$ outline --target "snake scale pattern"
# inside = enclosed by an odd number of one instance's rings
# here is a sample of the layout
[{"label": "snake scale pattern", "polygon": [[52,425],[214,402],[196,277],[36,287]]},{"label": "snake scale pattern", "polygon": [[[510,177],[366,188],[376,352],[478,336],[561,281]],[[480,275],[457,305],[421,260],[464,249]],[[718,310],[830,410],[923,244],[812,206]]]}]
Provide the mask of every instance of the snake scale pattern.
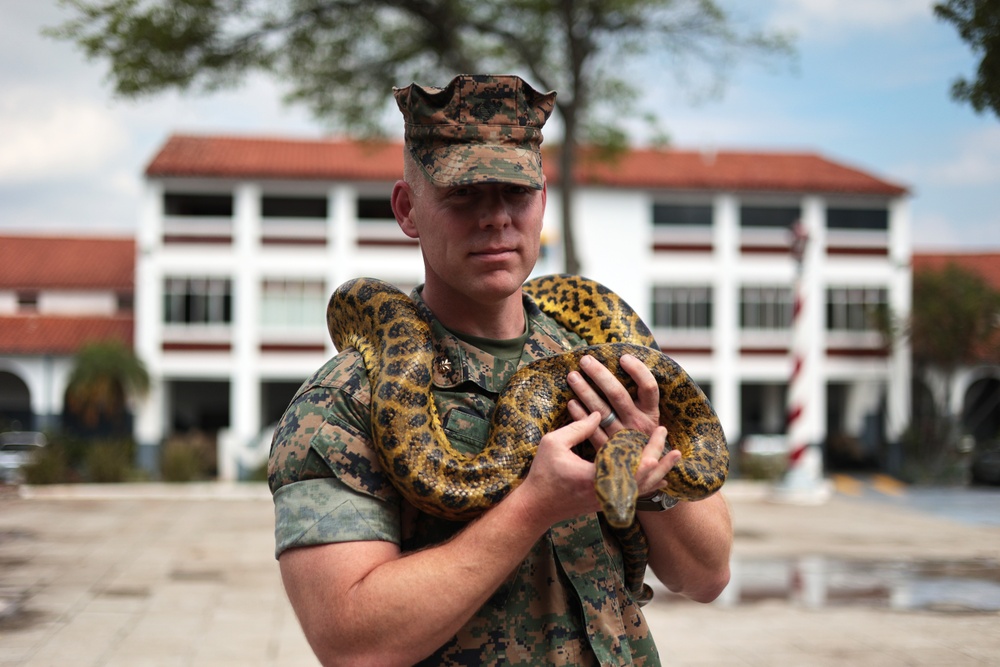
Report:
[{"label": "snake scale pattern", "polygon": [[[400,493],[419,510],[450,520],[472,520],[507,495],[527,474],[542,435],[570,421],[565,405],[573,395],[565,376],[589,353],[617,376],[635,397],[635,384],[617,361],[625,352],[641,359],[657,379],[660,391],[660,422],[668,428],[668,447],[680,450],[683,457],[667,476],[664,492],[680,500],[694,501],[707,497],[721,488],[728,471],[728,449],[719,420],[703,392],[676,362],[653,348],[654,336],[625,302],[597,282],[576,276],[560,275],[532,279],[522,287],[542,311],[585,340],[590,346],[535,361],[514,373],[497,400],[486,447],[474,457],[457,451],[448,442],[431,394],[432,364],[436,355],[429,326],[411,300],[393,285],[367,277],[349,281],[334,291],[327,309],[327,325],[338,351],[352,347],[361,353],[370,381],[373,437],[380,463]],[[595,485],[606,519],[618,535],[626,565],[625,583],[642,604],[652,595],[643,583],[648,549],[645,537],[634,516],[636,490],[633,474],[648,436],[623,428],[601,448],[596,459]]]}]

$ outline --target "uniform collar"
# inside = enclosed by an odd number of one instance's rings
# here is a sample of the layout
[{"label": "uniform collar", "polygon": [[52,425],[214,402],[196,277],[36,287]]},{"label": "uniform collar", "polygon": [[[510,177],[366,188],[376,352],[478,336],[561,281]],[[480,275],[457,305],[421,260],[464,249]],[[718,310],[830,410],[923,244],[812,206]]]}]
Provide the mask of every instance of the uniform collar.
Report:
[{"label": "uniform collar", "polygon": [[[426,305],[421,296],[418,287],[411,292],[410,297],[426,320],[430,321],[436,354],[433,363],[433,385],[441,389],[453,389],[465,382],[471,382],[489,392],[498,393],[503,389],[502,382],[507,373],[498,372],[498,366],[507,363],[459,339],[445,329]],[[523,295],[523,303],[529,322],[530,333],[520,359],[517,364],[518,368],[540,358],[567,351],[585,342],[573,334],[569,334],[542,312],[527,295]]]}]

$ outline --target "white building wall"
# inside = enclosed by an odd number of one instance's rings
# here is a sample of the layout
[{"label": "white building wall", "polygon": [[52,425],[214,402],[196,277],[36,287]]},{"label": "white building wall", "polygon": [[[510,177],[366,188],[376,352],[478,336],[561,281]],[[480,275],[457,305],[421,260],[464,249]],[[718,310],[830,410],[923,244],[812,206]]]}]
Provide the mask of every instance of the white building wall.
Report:
[{"label": "white building wall", "polygon": [[732,440],[740,433],[741,397],[740,387],[742,379],[739,372],[738,276],[734,268],[738,266],[739,248],[739,218],[738,200],[731,194],[720,194],[715,197],[713,204],[713,264],[708,268],[713,290],[713,308],[712,353],[710,377],[712,384],[712,401],[727,438]]},{"label": "white building wall", "polygon": [[39,313],[47,315],[84,315],[113,316],[118,310],[118,302],[116,294],[104,291],[47,290],[39,294],[37,309]]},{"label": "white building wall", "polygon": [[261,393],[259,367],[260,339],[261,263],[258,259],[261,235],[261,187],[255,183],[241,183],[235,189],[232,281],[233,311],[231,334],[232,340],[230,402],[230,433],[237,443],[251,441],[261,429]]},{"label": "white building wall", "polygon": [[581,189],[576,196],[576,229],[577,252],[581,265],[581,273],[603,284],[618,294],[646,321],[650,316],[649,269],[651,250],[650,202],[647,198],[628,191],[601,189]]}]

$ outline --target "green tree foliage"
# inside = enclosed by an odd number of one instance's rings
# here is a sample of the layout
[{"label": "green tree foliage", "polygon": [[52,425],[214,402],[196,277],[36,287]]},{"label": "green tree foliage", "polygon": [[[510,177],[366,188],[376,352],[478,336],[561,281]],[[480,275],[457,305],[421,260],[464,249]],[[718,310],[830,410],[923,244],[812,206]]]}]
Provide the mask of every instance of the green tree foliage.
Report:
[{"label": "green tree foliage", "polygon": [[670,85],[663,72],[669,70],[703,91],[718,89],[737,60],[792,53],[788,36],[743,28],[713,0],[292,0],[60,0],[76,16],[48,33],[77,43],[91,59],[106,60],[116,93],[131,98],[171,89],[210,91],[237,84],[248,71],[265,71],[287,87],[286,100],[306,105],[317,118],[355,133],[378,134],[392,85],[442,83],[456,74],[489,71],[519,73],[541,90],[558,90],[557,109],[564,129],[559,157],[566,269],[579,271],[572,233],[572,177],[578,143],[624,144],[623,117],[642,115],[636,104],[642,87]]},{"label": "green tree foliage", "polygon": [[[913,420],[908,446],[912,476],[928,481],[944,481],[961,466],[963,455],[959,446],[959,429],[958,416],[951,413],[951,387],[955,373],[963,366],[1000,362],[1000,294],[978,274],[950,263],[942,269],[921,271],[914,274],[913,299],[908,329],[916,374],[929,384],[915,386]],[[940,387],[938,392],[927,391],[933,385]]]},{"label": "green tree foliage", "polygon": [[1000,313],[1000,294],[979,275],[950,263],[942,270],[917,272],[914,276],[913,301],[910,326],[910,334],[913,357],[918,366],[922,365],[931,366],[950,376],[959,366],[986,362],[995,364],[998,360],[998,317]]},{"label": "green tree foliage", "polygon": [[948,0],[934,5],[934,12],[937,17],[954,25],[960,36],[980,59],[974,81],[961,77],[952,83],[951,95],[955,100],[968,103],[979,113],[989,109],[1000,118],[1000,0]]},{"label": "green tree foliage", "polygon": [[126,412],[128,399],[134,396],[141,396],[148,391],[150,383],[149,376],[143,364],[130,347],[118,341],[89,343],[79,350],[74,360],[74,367],[69,379],[66,392],[67,409],[79,417],[84,425],[95,428],[105,420],[116,428],[123,428],[122,418]]}]

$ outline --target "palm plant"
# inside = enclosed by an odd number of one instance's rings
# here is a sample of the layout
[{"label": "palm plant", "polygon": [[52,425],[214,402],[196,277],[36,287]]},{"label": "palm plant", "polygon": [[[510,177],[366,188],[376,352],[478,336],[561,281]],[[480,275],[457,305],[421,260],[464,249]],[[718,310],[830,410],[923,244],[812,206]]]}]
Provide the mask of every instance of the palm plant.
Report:
[{"label": "palm plant", "polygon": [[113,430],[121,430],[129,398],[145,395],[149,388],[150,380],[144,365],[130,347],[118,341],[101,341],[87,344],[78,351],[66,391],[66,405],[68,410],[79,418],[80,422],[88,428],[96,428],[103,423],[111,424]]}]

